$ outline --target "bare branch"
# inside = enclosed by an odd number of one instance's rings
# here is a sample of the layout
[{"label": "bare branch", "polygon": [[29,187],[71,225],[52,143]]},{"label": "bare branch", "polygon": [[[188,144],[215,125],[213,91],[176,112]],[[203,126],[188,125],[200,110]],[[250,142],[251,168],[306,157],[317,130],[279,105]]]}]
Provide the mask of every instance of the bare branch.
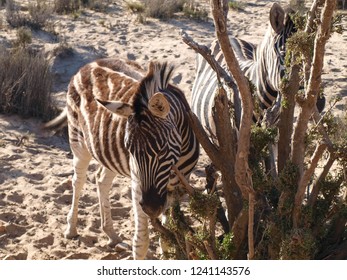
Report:
[{"label": "bare branch", "polygon": [[304,165],[305,137],[308,125],[308,122],[313,112],[319,92],[321,84],[321,79],[323,64],[325,49],[325,45],[330,35],[331,21],[336,4],[336,0],[326,0],[321,17],[321,24],[318,29],[314,44],[314,48],[313,63],[311,69],[309,81],[304,103],[302,106],[294,132],[292,144],[292,162],[298,166],[300,174],[302,174]]},{"label": "bare branch", "polygon": [[316,146],[316,149],[311,159],[311,163],[310,167],[306,170],[300,180],[298,188],[295,197],[294,205],[293,210],[293,223],[294,227],[298,227],[299,221],[300,212],[302,203],[304,198],[305,190],[318,164],[318,163],[322,156],[326,148],[326,144],[324,143],[319,144],[321,145]]},{"label": "bare branch", "polygon": [[195,190],[189,183],[185,177],[179,170],[176,165],[173,165],[172,168],[173,171],[175,172],[179,179],[181,183],[185,188],[187,191],[189,195],[193,195],[195,191]]},{"label": "bare branch", "polygon": [[249,192],[249,211],[248,220],[249,218],[248,225],[248,249],[249,247],[248,259],[250,260],[254,259],[254,209],[255,199],[255,195],[253,192]]},{"label": "bare branch", "polygon": [[299,72],[299,65],[293,65],[290,70],[289,77],[289,82],[281,91],[280,95],[282,95],[286,102],[286,106],[281,106],[280,118],[278,125],[279,134],[278,147],[278,151],[282,151],[278,155],[278,173],[280,173],[284,168],[287,162],[290,157],[291,149],[290,145],[293,132],[294,115],[295,103],[295,93],[297,93],[299,89],[299,79],[300,81]]},{"label": "bare branch", "polygon": [[313,29],[314,21],[316,18],[317,11],[321,0],[314,0],[312,4],[310,9],[308,13],[308,19],[305,27],[305,31],[306,33],[310,33],[314,32],[314,27]]},{"label": "bare branch", "polygon": [[319,192],[319,184],[325,179],[328,174],[329,171],[336,159],[336,157],[335,155],[330,153],[329,157],[326,163],[325,164],[323,169],[316,179],[313,183],[313,184],[310,196],[309,195],[308,204],[311,208],[312,207],[314,206],[317,200]]},{"label": "bare branch", "polygon": [[235,165],[235,178],[240,188],[244,198],[248,200],[248,193],[252,187],[251,174],[248,164],[248,158],[250,143],[250,132],[252,119],[253,107],[251,92],[247,81],[241,70],[231,46],[227,32],[226,15],[228,8],[228,1],[216,0],[211,0],[212,14],[215,22],[216,34],[225,58],[228,69],[234,78],[238,86],[240,93],[242,104],[242,112],[240,129],[239,134],[238,148]]},{"label": "bare branch", "polygon": [[180,33],[184,43],[185,43],[202,56],[208,62],[212,69],[216,72],[219,83],[221,82],[220,79],[223,79],[227,85],[231,86],[235,84],[233,80],[227,72],[221,66],[216,60],[214,56],[212,55],[210,50],[207,46],[198,44],[183,30],[182,29]]},{"label": "bare branch", "polygon": [[203,243],[208,254],[211,260],[217,260],[218,258],[216,254],[206,239],[205,241],[204,239]]}]

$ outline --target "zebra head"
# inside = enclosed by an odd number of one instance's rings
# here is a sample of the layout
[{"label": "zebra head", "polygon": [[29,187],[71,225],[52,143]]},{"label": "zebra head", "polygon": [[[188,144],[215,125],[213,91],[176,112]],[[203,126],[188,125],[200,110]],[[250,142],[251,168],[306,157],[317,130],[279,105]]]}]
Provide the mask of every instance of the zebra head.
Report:
[{"label": "zebra head", "polygon": [[257,56],[261,60],[262,68],[262,80],[267,80],[267,84],[273,89],[271,90],[279,91],[280,81],[285,74],[285,65],[286,44],[287,40],[296,30],[293,22],[290,17],[290,14],[294,11],[289,8],[283,9],[278,3],[274,3],[270,10],[269,18],[270,24],[262,42],[259,47]]},{"label": "zebra head", "polygon": [[156,218],[165,210],[167,202],[167,188],[169,184],[172,166],[177,163],[181,152],[181,137],[174,119],[169,100],[168,82],[173,69],[165,64],[151,63],[146,77],[139,83],[138,91],[134,96],[133,103],[115,102],[102,103],[107,109],[126,118],[125,141],[125,148],[129,151],[130,159],[131,178],[136,192],[141,194],[141,198],[138,201],[143,211],[151,218]]}]

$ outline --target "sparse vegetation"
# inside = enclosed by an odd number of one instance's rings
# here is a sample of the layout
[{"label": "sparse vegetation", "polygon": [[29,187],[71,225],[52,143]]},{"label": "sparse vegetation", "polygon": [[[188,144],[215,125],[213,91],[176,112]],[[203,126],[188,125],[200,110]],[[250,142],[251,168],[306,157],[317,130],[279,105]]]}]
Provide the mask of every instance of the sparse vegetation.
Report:
[{"label": "sparse vegetation", "polygon": [[146,11],[145,12],[146,16],[155,18],[164,19],[172,18],[175,13],[183,10],[183,7],[186,2],[186,0],[177,0],[179,1],[171,0],[144,0],[144,3],[146,7]]},{"label": "sparse vegetation", "polygon": [[246,5],[242,2],[233,0],[230,0],[228,4],[229,4],[229,8],[233,10],[240,11],[238,10],[243,10],[245,6]]},{"label": "sparse vegetation", "polygon": [[26,27],[21,27],[17,29],[17,35],[16,33],[17,38],[14,44],[15,46],[25,48],[26,46],[32,42],[32,33],[30,29]]},{"label": "sparse vegetation", "polygon": [[19,48],[11,52],[0,46],[0,65],[2,66],[0,69],[0,113],[4,113],[8,114],[13,113],[26,117],[38,117],[49,120],[54,112],[50,97],[51,86],[53,81],[49,63],[41,54],[34,55],[30,54],[25,48]]},{"label": "sparse vegetation", "polygon": [[185,16],[191,18],[201,20],[206,20],[208,13],[208,11],[200,5],[197,1],[191,0],[182,0],[178,1],[168,0],[151,0],[137,1],[130,0],[125,2],[125,4],[128,10],[129,10],[133,13],[138,15],[138,21],[142,22],[145,17],[149,17],[163,19],[163,20],[171,18],[178,12],[183,12]]},{"label": "sparse vegetation", "polygon": [[36,3],[30,3],[28,7],[29,11],[30,19],[30,26],[33,28],[39,29],[45,27],[49,21],[52,15],[53,9],[53,8],[47,0],[36,0]]},{"label": "sparse vegetation", "polygon": [[128,9],[133,13],[144,13],[145,9],[145,5],[142,3],[138,1],[124,1],[126,5],[127,9]]},{"label": "sparse vegetation", "polygon": [[54,3],[54,11],[59,14],[66,14],[73,13],[79,10],[80,6],[80,1],[78,0],[55,0]]},{"label": "sparse vegetation", "polygon": [[38,0],[34,3],[30,3],[28,7],[28,13],[21,12],[19,6],[12,0],[7,0],[6,9],[6,19],[10,26],[16,28],[20,27],[25,26],[29,27],[33,29],[40,29],[44,28],[48,21],[50,20],[53,9],[52,8],[47,0]]},{"label": "sparse vegetation", "polygon": [[197,3],[193,0],[188,0],[183,6],[183,11],[185,15],[187,17],[199,20],[206,20],[208,16],[208,12],[207,9],[206,9]]},{"label": "sparse vegetation", "polygon": [[54,3],[54,10],[59,14],[73,14],[77,12],[82,8],[88,8],[97,11],[101,12],[105,12],[107,8],[107,6],[112,2],[108,0],[59,0],[55,0]]}]

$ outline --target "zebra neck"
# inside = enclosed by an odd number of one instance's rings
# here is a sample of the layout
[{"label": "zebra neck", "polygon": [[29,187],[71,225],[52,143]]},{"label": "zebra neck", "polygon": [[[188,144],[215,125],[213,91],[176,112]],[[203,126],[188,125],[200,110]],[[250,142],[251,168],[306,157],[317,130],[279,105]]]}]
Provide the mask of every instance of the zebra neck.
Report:
[{"label": "zebra neck", "polygon": [[261,104],[265,105],[263,109],[271,106],[273,102],[276,98],[278,94],[278,90],[274,85],[274,81],[269,80],[269,77],[275,74],[269,71],[265,62],[261,59],[256,59],[259,57],[263,58],[263,56],[258,54],[254,56],[254,60],[245,60],[240,62],[241,69],[245,75],[254,86],[256,88],[256,92],[258,96],[261,101]]}]

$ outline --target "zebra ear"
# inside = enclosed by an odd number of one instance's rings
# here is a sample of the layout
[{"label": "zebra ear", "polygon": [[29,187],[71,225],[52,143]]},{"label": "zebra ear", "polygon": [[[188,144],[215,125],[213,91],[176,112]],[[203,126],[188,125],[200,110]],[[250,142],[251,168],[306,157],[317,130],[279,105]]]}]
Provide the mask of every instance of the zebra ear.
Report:
[{"label": "zebra ear", "polygon": [[114,101],[103,101],[96,99],[96,101],[104,107],[111,112],[116,114],[122,117],[129,117],[132,113],[133,115],[133,107],[129,104],[124,102]]},{"label": "zebra ear", "polygon": [[270,11],[270,22],[272,27],[274,31],[278,34],[282,31],[284,27],[284,23],[285,13],[283,9],[279,4],[275,3],[274,3],[271,8]]},{"label": "zebra ear", "polygon": [[170,105],[168,101],[165,96],[161,93],[157,92],[159,93],[155,93],[150,99],[148,103],[148,107],[150,111],[154,116],[162,118],[166,118],[170,110]]}]

